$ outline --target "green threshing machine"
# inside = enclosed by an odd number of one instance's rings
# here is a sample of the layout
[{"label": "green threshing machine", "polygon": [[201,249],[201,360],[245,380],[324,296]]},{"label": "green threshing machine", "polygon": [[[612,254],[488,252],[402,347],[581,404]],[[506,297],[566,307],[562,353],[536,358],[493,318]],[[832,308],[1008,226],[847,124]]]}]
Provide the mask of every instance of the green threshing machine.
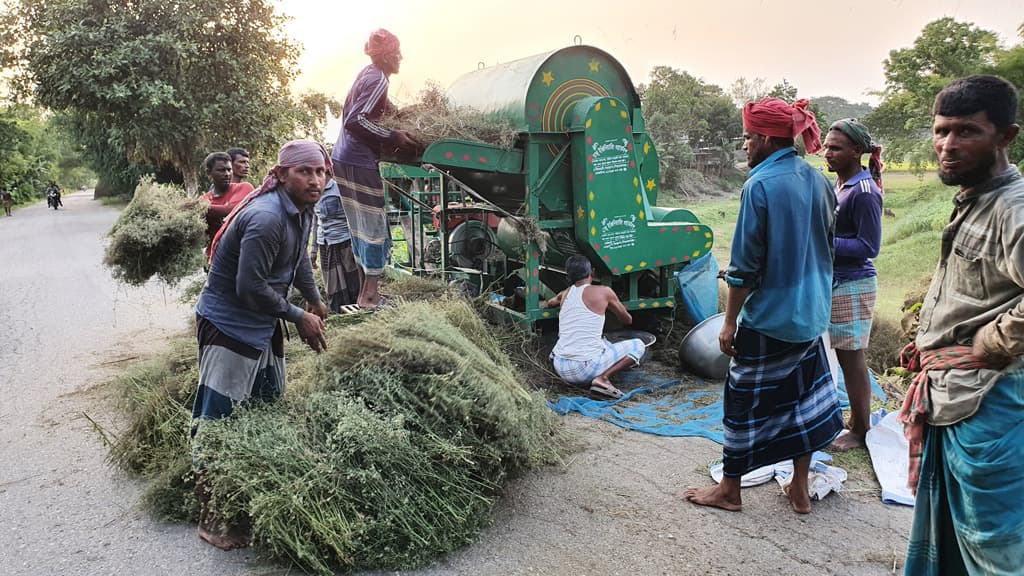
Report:
[{"label": "green threshing machine", "polygon": [[412,189],[402,220],[410,256],[405,266],[417,270],[435,269],[449,280],[471,281],[482,290],[492,290],[491,304],[525,325],[557,317],[557,310],[540,309],[539,301],[567,287],[563,265],[568,255],[585,254],[592,262],[597,280],[612,287],[629,310],[667,310],[675,306],[675,272],[711,250],[713,233],[689,209],[658,207],[659,163],[655,146],[645,129],[640,99],[625,69],[610,54],[591,46],[577,45],[466,73],[452,84],[446,94],[452,106],[472,108],[512,125],[518,133],[513,149],[457,139],[437,140],[424,151],[418,166],[381,165],[385,182],[396,186],[401,179]]}]

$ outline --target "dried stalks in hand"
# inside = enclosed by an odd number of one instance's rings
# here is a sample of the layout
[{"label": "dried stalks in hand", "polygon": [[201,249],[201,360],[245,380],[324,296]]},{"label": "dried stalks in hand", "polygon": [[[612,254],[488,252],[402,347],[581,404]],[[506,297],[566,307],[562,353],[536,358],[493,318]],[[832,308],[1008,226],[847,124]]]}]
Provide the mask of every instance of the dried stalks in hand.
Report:
[{"label": "dried stalks in hand", "polygon": [[420,92],[419,102],[403,108],[383,117],[379,123],[388,128],[407,131],[415,140],[426,146],[440,139],[459,139],[489,144],[505,149],[514,149],[519,130],[506,121],[466,107],[456,107],[448,99],[437,83],[428,80],[427,87]]}]

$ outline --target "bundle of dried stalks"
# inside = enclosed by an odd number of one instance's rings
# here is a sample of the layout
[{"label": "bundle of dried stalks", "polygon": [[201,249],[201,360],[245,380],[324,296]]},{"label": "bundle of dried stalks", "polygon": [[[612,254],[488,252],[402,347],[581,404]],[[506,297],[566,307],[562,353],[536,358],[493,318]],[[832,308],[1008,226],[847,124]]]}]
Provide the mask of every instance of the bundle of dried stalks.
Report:
[{"label": "bundle of dried stalks", "polygon": [[168,284],[173,285],[201,270],[203,259],[202,249],[206,240],[206,227],[205,214],[209,204],[205,201],[190,202],[183,191],[173,186],[158,184],[151,180],[144,180],[138,187],[132,200],[109,231],[110,242],[105,251],[104,262],[111,270],[114,277],[131,285],[142,285],[155,275]]},{"label": "bundle of dried stalks", "polygon": [[465,107],[456,107],[450,102],[438,84],[428,81],[427,86],[420,93],[419,101],[385,116],[381,120],[381,124],[387,128],[407,131],[414,139],[425,146],[441,139],[453,138],[490,144],[505,149],[513,149],[519,133],[517,129],[505,120]]}]

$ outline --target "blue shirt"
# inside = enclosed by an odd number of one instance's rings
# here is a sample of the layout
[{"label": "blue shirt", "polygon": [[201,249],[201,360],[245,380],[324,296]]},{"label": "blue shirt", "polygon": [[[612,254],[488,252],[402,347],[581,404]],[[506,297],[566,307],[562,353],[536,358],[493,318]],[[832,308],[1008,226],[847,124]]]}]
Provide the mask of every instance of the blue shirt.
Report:
[{"label": "blue shirt", "polygon": [[837,283],[877,276],[876,270],[870,259],[878,255],[881,243],[882,193],[866,168],[836,189],[838,208],[836,219],[834,244],[835,248],[834,278]]},{"label": "blue shirt", "polygon": [[269,346],[278,318],[298,322],[304,314],[304,309],[288,302],[287,297],[293,281],[307,302],[318,305],[320,297],[313,278],[311,264],[306,251],[312,220],[312,210],[299,211],[283,188],[277,188],[254,199],[237,214],[223,234],[214,255],[207,280],[196,307],[196,312],[211,322],[224,334],[256,349],[263,350]]},{"label": "blue shirt", "polygon": [[345,212],[341,203],[340,191],[336,182],[331,179],[314,209],[317,220],[316,241],[318,245],[326,246],[340,244],[351,239],[350,231]]},{"label": "blue shirt", "polygon": [[335,165],[345,165],[377,170],[382,146],[393,143],[393,132],[376,123],[390,106],[387,96],[389,82],[386,74],[371,63],[361,71],[349,92],[345,101],[343,111],[343,124],[332,152],[332,159]]},{"label": "blue shirt", "polygon": [[737,324],[776,339],[794,343],[811,341],[823,334],[829,325],[831,309],[833,264],[833,232],[836,198],[831,185],[822,174],[796,155],[795,148],[790,147],[775,152],[751,170],[743,189],[726,281],[731,286],[752,289],[741,310]]}]

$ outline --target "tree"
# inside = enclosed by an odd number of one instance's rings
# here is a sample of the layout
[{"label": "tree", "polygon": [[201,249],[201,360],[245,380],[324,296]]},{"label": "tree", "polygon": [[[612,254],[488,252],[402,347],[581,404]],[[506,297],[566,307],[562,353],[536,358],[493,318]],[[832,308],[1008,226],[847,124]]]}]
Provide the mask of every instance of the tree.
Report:
[{"label": "tree", "polygon": [[91,182],[93,175],[82,168],[80,155],[67,133],[54,118],[44,116],[39,109],[23,105],[10,105],[0,109],[0,186],[10,190],[17,201],[27,201],[42,197],[46,185],[53,180],[65,186],[75,187]]},{"label": "tree", "polygon": [[811,99],[811,100],[825,116],[834,120],[849,118],[863,119],[874,110],[874,107],[867,103],[852,103],[843,98],[834,96],[822,96]]},{"label": "tree", "polygon": [[135,0],[127,3],[114,0],[20,0],[5,27],[9,59],[22,64],[22,81],[39,104],[69,115],[98,169],[113,180],[134,181],[129,172],[151,171],[169,168],[181,174],[187,190],[196,191],[199,172],[197,159],[209,150],[238,145],[257,151],[276,148],[280,137],[294,133],[295,107],[288,91],[296,69],[297,48],[283,36],[282,19],[269,0],[242,0],[227,3],[210,0]]},{"label": "tree", "polygon": [[782,99],[787,102],[791,103],[798,99],[798,91],[796,87],[789,83],[787,79],[783,78],[781,82],[773,86],[769,91],[767,95],[769,97]]},{"label": "tree", "polygon": [[883,64],[886,84],[881,105],[864,120],[875,136],[885,141],[887,157],[894,160],[909,160],[913,168],[920,169],[932,157],[929,134],[932,122],[931,107],[935,96],[946,84],[957,78],[991,69],[995,63],[999,49],[996,35],[971,23],[962,23],[947,17],[928,23],[911,47],[892,50]]},{"label": "tree", "polygon": [[745,77],[741,77],[734,81],[729,90],[729,94],[732,98],[736,106],[742,108],[746,103],[760,100],[768,95],[769,90],[763,78],[756,78],[748,81]]},{"label": "tree", "polygon": [[729,96],[718,86],[709,84],[685,72],[665,66],[657,66],[650,72],[650,84],[640,86],[638,90],[641,94],[648,131],[658,147],[662,165],[663,185],[671,187],[676,184],[681,169],[692,165],[695,149],[705,149],[717,153],[731,153],[730,141],[742,134],[742,125],[739,112]]},{"label": "tree", "polygon": [[[1021,41],[1016,45],[1006,50],[997,52],[994,57],[995,64],[992,72],[1004,78],[1018,88],[1019,91],[1024,92],[1024,23],[1018,29]],[[1010,151],[1011,161],[1018,162],[1024,168],[1024,136],[1018,136]],[[1020,101],[1020,107],[1018,113],[1018,122],[1024,121],[1024,97]]]},{"label": "tree", "polygon": [[326,122],[326,113],[338,118],[342,113],[342,104],[337,100],[319,92],[307,92],[301,96],[295,106],[295,114],[296,134],[301,137],[319,140],[323,137]]}]

